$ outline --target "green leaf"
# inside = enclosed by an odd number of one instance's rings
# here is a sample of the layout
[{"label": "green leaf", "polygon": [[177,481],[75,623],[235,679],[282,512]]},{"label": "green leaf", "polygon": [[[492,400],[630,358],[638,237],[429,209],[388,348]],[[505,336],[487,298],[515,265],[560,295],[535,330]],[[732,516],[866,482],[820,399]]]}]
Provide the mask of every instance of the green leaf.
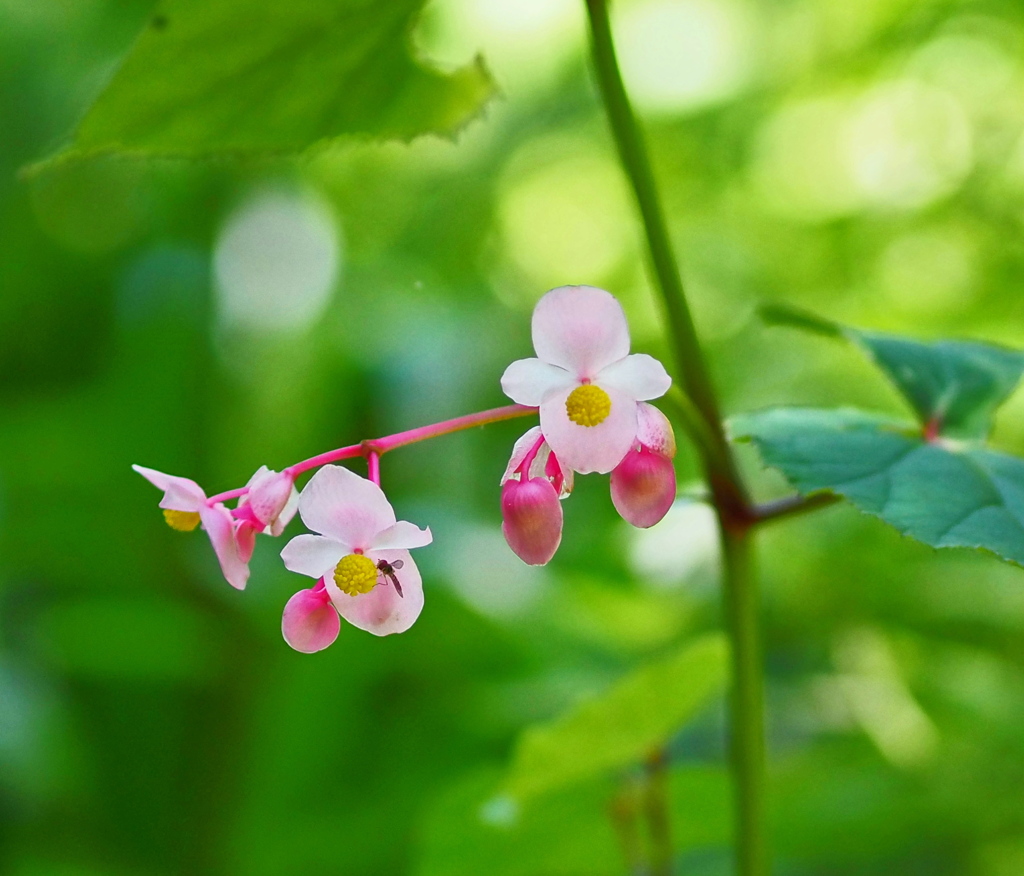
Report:
[{"label": "green leaf", "polygon": [[493,84],[481,61],[450,74],[437,70],[415,58],[410,33],[425,0],[298,0],[277,4],[254,0],[164,0],[114,77],[85,115],[68,149],[48,161],[102,153],[187,157],[238,155],[294,154],[343,136],[407,140],[423,133],[453,134],[475,115],[493,92]]},{"label": "green leaf", "polygon": [[1024,371],[1024,353],[993,345],[970,341],[948,340],[924,342],[888,334],[853,329],[792,308],[777,306],[763,308],[762,314],[767,321],[835,337],[843,337],[859,346],[887,375],[915,411],[922,425],[933,433],[963,438],[983,438],[990,432],[994,413],[1019,383]]},{"label": "green leaf", "polygon": [[881,518],[901,532],[936,548],[961,547],[987,550],[1008,561],[1024,566],[1024,461],[974,443],[945,440],[925,441],[916,430],[885,418],[853,410],[827,410],[803,408],[779,408],[733,417],[729,428],[736,439],[753,441],[766,464],[780,470],[798,491],[804,494],[827,491],[843,496],[861,510]]},{"label": "green leaf", "polygon": [[[543,873],[564,876],[620,876],[623,872],[623,852],[610,813],[612,800],[622,789],[608,778],[595,779],[531,799],[503,818],[495,818],[486,803],[495,786],[495,775],[489,771],[469,776],[444,792],[427,808],[418,863],[413,872],[418,876],[536,876]],[[682,765],[671,769],[668,779],[671,834],[676,854],[701,847],[725,847],[729,841],[731,828],[730,788],[726,771],[720,767]],[[638,810],[643,801],[631,800]]]},{"label": "green leaf", "polygon": [[699,639],[664,658],[644,666],[624,678],[603,695],[583,703],[555,721],[527,729],[519,741],[504,786],[505,793],[517,800],[565,787],[573,783],[640,762],[657,746],[666,742],[714,696],[723,690],[728,676],[727,647],[723,636],[716,634]]}]

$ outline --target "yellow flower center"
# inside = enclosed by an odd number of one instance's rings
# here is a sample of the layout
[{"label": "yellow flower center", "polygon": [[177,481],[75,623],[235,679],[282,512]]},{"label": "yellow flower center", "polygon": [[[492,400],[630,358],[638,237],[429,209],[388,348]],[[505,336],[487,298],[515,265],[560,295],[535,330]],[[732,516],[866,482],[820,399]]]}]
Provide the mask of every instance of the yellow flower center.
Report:
[{"label": "yellow flower center", "polygon": [[163,514],[165,521],[172,529],[182,532],[190,532],[196,529],[200,522],[200,514],[196,512],[183,511],[170,509],[164,509]]},{"label": "yellow flower center", "polygon": [[341,559],[334,571],[334,579],[339,589],[350,596],[354,596],[370,592],[377,585],[378,569],[374,562],[366,556],[361,554],[349,554]]},{"label": "yellow flower center", "polygon": [[608,394],[600,387],[590,384],[586,384],[576,387],[566,400],[566,409],[569,419],[576,424],[587,427],[592,427],[601,423],[609,416],[611,409],[611,400]]}]

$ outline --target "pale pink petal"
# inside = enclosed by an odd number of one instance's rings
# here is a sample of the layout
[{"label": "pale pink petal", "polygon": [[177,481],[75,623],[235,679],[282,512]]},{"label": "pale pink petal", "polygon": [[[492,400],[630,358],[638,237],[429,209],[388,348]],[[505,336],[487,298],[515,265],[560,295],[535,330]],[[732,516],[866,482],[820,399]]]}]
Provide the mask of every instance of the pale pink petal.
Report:
[{"label": "pale pink petal", "polygon": [[563,393],[553,398],[540,407],[541,428],[549,445],[562,464],[582,474],[593,472],[609,473],[621,460],[634,443],[637,431],[637,403],[630,397],[614,389],[606,388],[611,400],[611,409],[607,418],[600,424],[590,427],[578,425],[569,419],[565,405],[569,393]]},{"label": "pale pink petal", "polygon": [[353,552],[350,546],[330,538],[308,534],[302,534],[291,539],[280,553],[284,564],[288,570],[314,578],[329,577],[332,571],[343,557]]},{"label": "pale pink petal", "polygon": [[295,650],[304,653],[314,653],[324,649],[334,642],[340,632],[340,618],[325,590],[322,581],[313,588],[300,591],[292,596],[286,604],[282,618],[282,634],[287,643]]},{"label": "pale pink petal", "polygon": [[501,499],[502,521],[502,531],[508,545],[521,560],[532,565],[543,565],[550,561],[559,546],[562,533],[563,513],[557,492],[548,479],[534,478],[523,481],[510,480],[503,486]]},{"label": "pale pink petal", "polygon": [[671,379],[664,367],[657,359],[645,354],[633,354],[607,366],[595,377],[594,382],[604,388],[610,387],[618,390],[637,400],[646,400],[656,398],[665,394],[671,386]]},{"label": "pale pink petal", "polygon": [[371,551],[366,555],[376,562],[381,559],[391,562],[402,560],[402,568],[396,572],[403,593],[400,597],[391,583],[379,584],[369,593],[353,596],[342,593],[331,578],[325,578],[326,589],[340,615],[356,627],[379,636],[404,632],[414,623],[423,608],[424,600],[421,576],[409,552],[404,550]]},{"label": "pale pink petal", "polygon": [[244,562],[248,563],[251,558],[255,548],[256,534],[264,529],[260,523],[254,524],[248,521],[243,520],[235,524],[235,539],[238,551],[239,558]]},{"label": "pale pink petal", "polygon": [[610,293],[592,286],[565,286],[549,291],[536,305],[532,319],[532,337],[537,356],[545,362],[564,368],[580,379],[592,379],[606,366],[628,355],[630,344],[628,325],[621,305]]},{"label": "pale pink petal", "polygon": [[394,511],[378,485],[340,466],[326,465],[316,473],[302,491],[299,500],[299,513],[307,527],[348,545],[353,549],[366,550],[375,535],[396,522]]},{"label": "pale pink petal", "polygon": [[273,536],[280,536],[284,530],[294,517],[298,509],[299,501],[299,493],[293,486],[288,499],[284,507],[276,519],[271,524],[269,533]]},{"label": "pale pink petal", "polygon": [[501,386],[504,393],[516,403],[531,406],[538,406],[550,395],[563,389],[575,386],[579,382],[575,374],[555,365],[549,364],[536,358],[527,358],[512,362],[506,369],[501,379]]},{"label": "pale pink petal", "polygon": [[206,502],[206,495],[200,486],[190,479],[170,475],[134,464],[133,469],[165,493],[159,504],[164,509],[192,512],[200,511]]},{"label": "pale pink petal", "polygon": [[372,540],[369,550],[374,551],[397,549],[410,549],[424,546],[432,543],[432,535],[429,528],[422,529],[407,521],[398,521],[390,527],[377,534]]},{"label": "pale pink petal", "polygon": [[235,537],[235,524],[230,512],[223,504],[219,503],[211,507],[205,506],[199,511],[203,526],[211,541],[225,579],[235,588],[241,590],[245,588],[249,575],[248,565],[241,557]]},{"label": "pale pink petal", "polygon": [[263,466],[253,476],[248,483],[249,491],[240,502],[249,506],[257,518],[267,526],[275,524],[284,511],[294,491],[293,479],[289,475],[270,470]]},{"label": "pale pink petal", "polygon": [[667,417],[658,409],[652,405],[645,403],[640,403],[637,408],[638,418],[637,441],[644,446],[670,459],[674,458],[676,451],[676,442],[673,429]]}]

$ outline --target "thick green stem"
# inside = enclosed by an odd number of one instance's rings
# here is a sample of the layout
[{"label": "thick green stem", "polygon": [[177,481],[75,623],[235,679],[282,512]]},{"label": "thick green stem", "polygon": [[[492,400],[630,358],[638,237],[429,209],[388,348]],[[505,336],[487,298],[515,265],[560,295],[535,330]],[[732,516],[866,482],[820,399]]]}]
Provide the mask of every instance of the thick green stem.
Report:
[{"label": "thick green stem", "polygon": [[757,579],[752,566],[751,530],[748,526],[733,530],[724,525],[721,531],[723,554],[726,621],[732,645],[732,666],[730,754],[735,785],[735,793],[738,872],[741,876],[762,876],[768,872],[768,859],[764,831],[765,810],[764,795],[764,701],[758,613]]},{"label": "thick green stem", "polygon": [[664,214],[645,144],[623,84],[616,57],[608,13],[607,0],[585,0],[591,28],[593,60],[599,86],[621,161],[634,192],[645,229],[651,265],[667,320],[675,364],[686,392],[702,418],[717,452],[704,454],[704,461],[713,495],[730,516],[745,516],[747,501],[728,448],[718,403],[701,351],[695,328],[684,293],[680,272],[672,249]]},{"label": "thick green stem", "polygon": [[666,316],[676,369],[691,405],[678,406],[683,421],[699,449],[720,524],[725,570],[724,591],[728,628],[733,648],[734,682],[731,700],[731,752],[737,803],[736,839],[739,876],[764,876],[767,872],[767,856],[764,838],[764,724],[755,579],[751,576],[749,532],[756,519],[729,449],[718,404],[684,294],[680,272],[674,256],[663,211],[647,151],[618,69],[608,12],[608,0],[585,0],[591,29],[594,68],[622,165],[633,189],[645,229],[651,266]]}]

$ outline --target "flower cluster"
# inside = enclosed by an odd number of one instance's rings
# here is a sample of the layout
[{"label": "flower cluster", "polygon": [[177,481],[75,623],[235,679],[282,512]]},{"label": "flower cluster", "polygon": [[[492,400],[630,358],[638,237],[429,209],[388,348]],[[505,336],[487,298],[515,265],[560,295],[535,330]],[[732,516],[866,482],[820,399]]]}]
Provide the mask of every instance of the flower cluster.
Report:
[{"label": "flower cluster", "polygon": [[517,442],[502,481],[503,532],[512,550],[528,564],[544,564],[550,560],[560,544],[563,518],[560,502],[572,491],[573,473],[610,472],[612,503],[623,518],[637,527],[651,527],[666,514],[677,492],[674,469],[675,441],[670,423],[660,411],[645,402],[667,393],[672,380],[658,360],[644,354],[631,354],[628,324],[619,302],[608,292],[591,286],[566,286],[549,291],[535,307],[532,322],[532,338],[537,357],[514,361],[502,376],[502,390],[517,403],[539,407],[541,425],[529,431]]},{"label": "flower cluster", "polygon": [[[132,467],[164,493],[159,505],[170,528],[188,533],[201,525],[208,535],[226,581],[240,591],[246,586],[257,534],[279,537],[296,513],[311,532],[293,537],[280,553],[287,569],[315,580],[312,587],[295,592],[284,608],[281,632],[296,651],[311,653],[327,648],[339,634],[341,617],[357,628],[379,635],[404,632],[416,621],[425,603],[421,577],[409,550],[431,543],[431,533],[397,517],[379,485],[379,455],[396,447],[488,422],[539,412],[540,422],[517,441],[501,483],[502,530],[511,549],[528,564],[544,564],[552,558],[561,540],[563,517],[561,501],[572,492],[574,473],[609,472],[613,505],[628,522],[644,528],[662,519],[675,497],[674,436],[666,417],[646,402],[667,392],[671,381],[661,364],[649,356],[629,353],[630,337],[622,308],[611,294],[587,285],[553,289],[536,305],[532,326],[536,358],[514,361],[502,377],[502,388],[517,404],[330,451],[278,472],[262,466],[243,488],[209,497],[196,482],[139,466]],[[369,469],[368,480],[332,462],[365,456]],[[296,477],[314,468],[319,468],[299,494],[295,486]]]}]

